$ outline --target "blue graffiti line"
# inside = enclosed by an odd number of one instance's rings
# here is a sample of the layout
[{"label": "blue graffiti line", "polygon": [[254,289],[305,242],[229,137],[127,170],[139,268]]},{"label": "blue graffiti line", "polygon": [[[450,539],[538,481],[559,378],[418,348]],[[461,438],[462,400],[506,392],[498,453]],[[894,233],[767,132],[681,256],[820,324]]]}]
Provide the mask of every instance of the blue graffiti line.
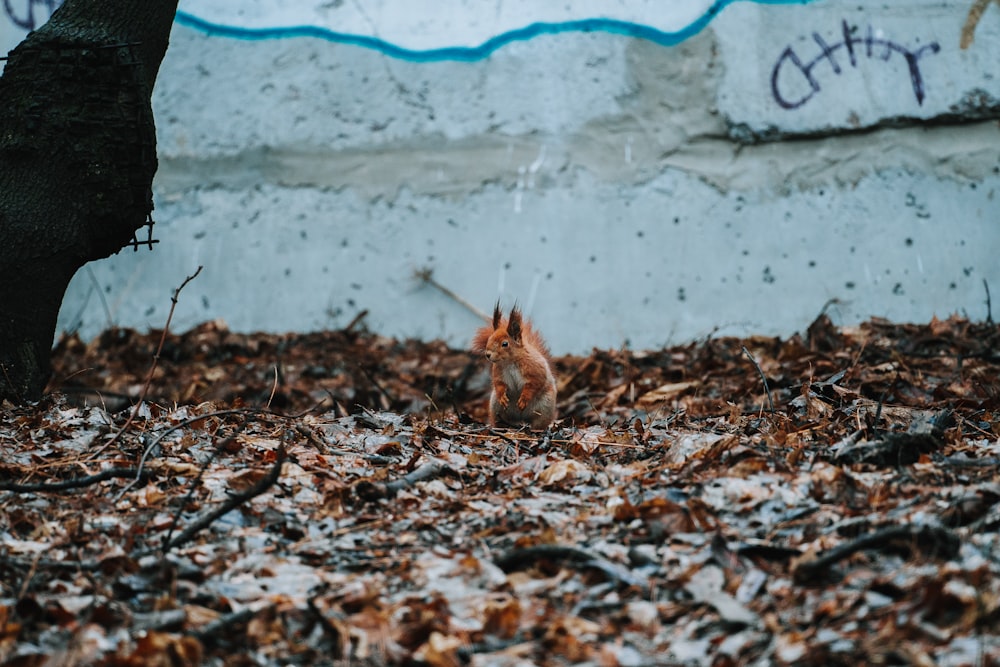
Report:
[{"label": "blue graffiti line", "polygon": [[703,15],[684,28],[675,32],[662,31],[646,25],[606,18],[591,18],[555,23],[537,22],[494,36],[477,46],[458,46],[421,50],[408,49],[371,36],[342,33],[311,25],[265,28],[249,28],[213,23],[183,11],[177,11],[175,20],[179,24],[199,30],[211,36],[250,40],[260,40],[305,37],[322,39],[332,42],[368,48],[392,57],[415,62],[458,61],[472,62],[484,59],[503,47],[513,42],[529,40],[540,36],[572,32],[602,32],[644,39],[665,46],[673,46],[700,32],[725,6],[742,1],[771,5],[788,4],[806,4],[814,0],[715,0]]},{"label": "blue graffiti line", "polygon": [[[784,109],[795,109],[801,107],[819,92],[821,88],[812,70],[821,62],[828,61],[835,75],[841,75],[842,69],[839,62],[834,56],[839,49],[845,50],[851,67],[856,67],[859,53],[869,59],[876,57],[887,62],[895,52],[900,54],[907,64],[914,96],[921,107],[925,97],[924,81],[919,65],[920,58],[928,53],[935,54],[940,51],[940,46],[936,41],[912,50],[886,39],[876,38],[870,24],[864,38],[854,36],[854,32],[843,19],[841,25],[842,41],[830,45],[816,32],[811,34],[820,54],[808,62],[804,62],[791,46],[787,46],[776,61],[771,74],[771,88],[774,99]],[[791,67],[793,74],[798,73],[808,86],[808,92],[795,99],[790,99],[782,91],[778,80],[785,66]]]}]

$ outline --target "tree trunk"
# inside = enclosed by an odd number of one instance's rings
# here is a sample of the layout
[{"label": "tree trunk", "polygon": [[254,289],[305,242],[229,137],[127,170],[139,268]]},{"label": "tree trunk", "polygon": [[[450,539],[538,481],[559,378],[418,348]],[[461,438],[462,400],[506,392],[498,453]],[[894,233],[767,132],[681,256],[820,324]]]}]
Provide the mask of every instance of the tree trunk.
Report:
[{"label": "tree trunk", "polygon": [[151,223],[153,176],[157,167],[154,122],[150,102],[151,92],[168,40],[178,0],[67,0],[45,25],[30,34],[9,55],[0,83],[0,398],[20,402],[40,399],[50,372],[50,357],[59,307],[70,279],[85,262],[109,256],[130,242],[141,227]]}]

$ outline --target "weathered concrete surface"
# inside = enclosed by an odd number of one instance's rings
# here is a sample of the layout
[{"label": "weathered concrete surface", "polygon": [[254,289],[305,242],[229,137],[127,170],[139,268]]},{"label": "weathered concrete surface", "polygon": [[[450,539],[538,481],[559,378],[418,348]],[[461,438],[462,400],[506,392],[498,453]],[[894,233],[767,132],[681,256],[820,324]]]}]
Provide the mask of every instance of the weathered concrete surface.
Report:
[{"label": "weathered concrete surface", "polygon": [[[464,306],[414,277],[421,270],[486,311],[499,296],[527,306],[558,353],[628,344],[639,349],[719,333],[787,334],[804,329],[830,299],[834,317],[845,324],[875,315],[900,320],[923,320],[956,312],[985,317],[984,280],[999,291],[1000,131],[989,104],[960,107],[964,94],[980,87],[996,98],[998,8],[987,9],[967,50],[959,44],[970,2],[918,3],[899,0],[859,10],[856,3],[822,1],[801,5],[730,4],[704,31],[674,47],[603,32],[545,35],[509,44],[479,62],[409,62],[371,50],[309,38],[249,41],[222,38],[177,25],[155,92],[161,165],[155,185],[156,251],[125,252],[78,274],[65,301],[61,326],[91,334],[110,324],[162,327],[172,290],[201,263],[206,270],[183,292],[173,326],[181,328],[219,317],[238,330],[304,330],[345,325],[364,309],[371,328],[395,336],[441,337],[464,346],[478,321]],[[935,39],[940,51],[920,59],[926,97],[914,107],[911,80],[891,58],[812,70],[822,89],[797,109],[777,108],[768,85],[771,69],[788,44],[804,59],[818,34],[829,44],[840,38],[843,19],[863,32],[870,24],[909,48]],[[949,26],[928,28],[945,7]],[[933,63],[965,66],[962,76]]]},{"label": "weathered concrete surface", "polygon": [[[122,286],[106,294],[113,322],[119,320],[122,304],[143,304],[146,310],[132,323],[161,327],[169,307],[169,292],[200,263],[206,272],[186,288],[174,323],[182,327],[221,316],[238,329],[307,330],[347,324],[362,308],[370,311],[369,325],[392,336],[442,337],[462,345],[478,322],[457,304],[415,279],[414,271],[433,267],[435,279],[488,310],[498,293],[528,303],[559,352],[625,344],[645,348],[713,333],[788,332],[804,329],[829,299],[841,300],[830,313],[844,322],[876,314],[898,320],[923,320],[957,311],[985,317],[983,278],[996,284],[995,189],[891,171],[867,177],[849,189],[820,188],[782,193],[763,191],[721,193],[693,176],[670,172],[648,182],[640,196],[581,171],[574,187],[534,189],[521,195],[521,214],[514,214],[516,189],[488,184],[457,214],[450,198],[401,192],[396,198],[373,201],[350,189],[340,193],[266,185],[245,192],[237,209],[224,189],[199,190],[161,208],[157,233],[162,242],[153,254],[127,252],[115,261],[94,266],[96,284]],[[78,302],[89,299],[89,309],[100,313],[98,298],[84,282]]]}]

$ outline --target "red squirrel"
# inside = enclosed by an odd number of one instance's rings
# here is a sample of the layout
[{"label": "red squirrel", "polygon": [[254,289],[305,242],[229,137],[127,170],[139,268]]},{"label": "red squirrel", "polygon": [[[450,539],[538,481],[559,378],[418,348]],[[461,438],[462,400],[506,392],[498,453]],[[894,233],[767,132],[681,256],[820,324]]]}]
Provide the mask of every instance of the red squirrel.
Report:
[{"label": "red squirrel", "polygon": [[477,330],[473,338],[471,348],[474,353],[483,353],[492,364],[491,371],[492,389],[489,405],[489,419],[492,426],[502,425],[515,426],[530,425],[531,429],[542,430],[552,425],[556,415],[556,385],[549,351],[543,339],[522,316],[520,310],[514,305],[508,319],[503,319],[498,301],[494,310],[492,323]]}]

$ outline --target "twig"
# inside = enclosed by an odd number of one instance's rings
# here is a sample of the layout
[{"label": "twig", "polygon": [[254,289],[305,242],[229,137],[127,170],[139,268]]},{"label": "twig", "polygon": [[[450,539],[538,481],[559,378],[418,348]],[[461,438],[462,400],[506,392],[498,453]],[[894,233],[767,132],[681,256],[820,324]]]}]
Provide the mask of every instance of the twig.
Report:
[{"label": "twig", "polygon": [[361,498],[369,501],[393,497],[400,491],[421,482],[436,478],[446,471],[450,471],[449,467],[439,462],[432,461],[391,482],[383,483],[375,483],[368,481],[358,482],[354,492]]},{"label": "twig", "polygon": [[213,447],[211,455],[207,457],[201,466],[197,474],[191,481],[189,485],[188,491],[179,505],[178,510],[174,517],[164,539],[164,543],[169,543],[179,520],[180,516],[201,480],[210,463],[214,460],[217,453],[225,448],[245,429],[249,422],[245,417],[234,431],[220,443]]},{"label": "twig", "polygon": [[286,415],[256,408],[242,408],[226,409],[195,416],[184,420],[172,426],[159,434],[146,448],[140,460],[136,479],[123,490],[120,495],[124,495],[138,480],[146,461],[153,449],[162,441],[165,436],[174,431],[201,420],[223,415],[236,414],[251,415],[290,420],[295,420],[319,408],[326,401],[325,397],[311,407],[296,414]]},{"label": "twig", "polygon": [[171,629],[181,628],[187,619],[187,612],[183,609],[169,609],[150,613],[137,614],[133,617],[133,621],[129,629],[133,636],[137,635],[142,632],[151,631],[165,631]]},{"label": "twig", "polygon": [[383,397],[389,401],[390,406],[395,405],[396,404],[396,400],[375,378],[366,368],[359,364],[355,365],[370,383],[381,393]]},{"label": "twig", "polygon": [[155,354],[144,384],[133,410],[123,426],[109,441],[100,447],[87,458],[91,460],[118,441],[129,428],[137,416],[146,397],[159,361],[160,357],[181,290],[190,282],[199,275],[203,267],[200,264],[194,274],[188,276],[178,288],[176,288],[171,298],[171,307]]},{"label": "twig", "polygon": [[993,322],[991,307],[991,297],[988,282],[984,277],[983,283],[985,290],[986,296],[987,316],[986,320],[988,324],[992,324]]},{"label": "twig", "polygon": [[584,568],[597,569],[615,582],[636,587],[643,591],[648,590],[648,582],[625,568],[598,555],[577,547],[554,544],[542,544],[512,549],[494,559],[494,563],[505,572],[510,572],[528,567],[540,560],[551,560]]},{"label": "twig", "polygon": [[265,405],[265,409],[270,409],[270,407],[277,390],[279,381],[278,367],[276,363],[273,368],[274,368],[274,380],[271,392],[267,401]]},{"label": "twig", "polygon": [[931,555],[952,558],[958,554],[960,543],[958,536],[950,530],[938,525],[919,525],[910,524],[887,526],[863,535],[834,547],[820,554],[804,558],[793,564],[792,571],[794,578],[800,582],[810,581],[826,573],[830,566],[860,551],[871,549],[883,549],[904,542],[909,546],[915,546],[923,551],[930,551]]},{"label": "twig", "polygon": [[94,290],[97,293],[106,317],[106,325],[108,329],[114,328],[114,321],[108,304],[104,294],[104,290],[97,279],[96,275],[89,263],[85,267],[89,278],[93,284]]},{"label": "twig", "polygon": [[464,307],[481,319],[489,323],[492,318],[449,288],[438,282],[433,276],[433,269],[429,267],[423,267],[414,271],[414,277],[424,283],[432,286]]},{"label": "twig", "polygon": [[164,555],[170,550],[191,540],[196,534],[222,516],[244,503],[265,492],[276,483],[280,476],[282,466],[286,458],[284,448],[280,447],[277,451],[277,459],[269,472],[251,488],[241,493],[231,495],[228,499],[215,508],[204,513],[176,537],[164,543],[161,549]]},{"label": "twig", "polygon": [[756,369],[762,381],[767,397],[772,418],[775,414],[775,410],[771,394],[766,377],[761,368],[751,353],[745,346],[741,346],[741,349]]},{"label": "twig", "polygon": [[102,561],[95,559],[85,561],[71,560],[53,560],[40,558],[36,555],[33,559],[20,558],[12,556],[4,556],[2,562],[4,566],[12,566],[21,568],[27,570],[29,574],[35,569],[67,571],[92,571],[101,567]]},{"label": "twig", "polygon": [[343,332],[348,333],[352,333],[356,326],[360,324],[369,313],[368,309],[363,309],[357,313],[353,319],[349,322],[347,326],[342,329]]},{"label": "twig", "polygon": [[318,607],[315,601],[315,597],[308,597],[307,604],[309,610],[319,623],[324,633],[328,635],[332,648],[335,653],[335,657],[340,658],[343,656],[345,639],[340,631]]},{"label": "twig", "polygon": [[898,370],[896,376],[896,377],[890,385],[884,389],[882,393],[880,394],[872,427],[873,434],[877,435],[879,431],[878,426],[879,421],[880,421],[885,399],[890,389],[895,386],[895,383],[899,376]]},{"label": "twig", "polygon": [[42,552],[40,551],[36,553],[36,554],[31,564],[30,568],[26,574],[20,587],[17,599],[23,599],[29,589],[31,583],[37,570],[38,564],[41,559]]},{"label": "twig", "polygon": [[174,431],[201,420],[228,414],[247,414],[253,411],[252,409],[239,408],[241,409],[232,409],[222,410],[192,417],[175,424],[159,434],[146,447],[140,460],[135,479],[122,490],[116,500],[121,498],[126,493],[137,483],[138,483],[147,459],[150,454],[155,448],[166,436]]},{"label": "twig", "polygon": [[324,441],[317,436],[313,430],[298,422],[294,427],[297,432],[304,437],[321,453],[328,453],[332,451],[338,454],[347,454],[346,450],[334,450]]},{"label": "twig", "polygon": [[17,493],[33,493],[56,492],[68,490],[87,486],[114,478],[122,478],[135,477],[134,483],[140,480],[142,473],[136,468],[113,467],[92,475],[48,483],[21,484],[10,482],[0,481],[0,491],[11,491]]},{"label": "twig", "polygon": [[930,418],[915,418],[906,432],[888,432],[877,438],[870,441],[860,441],[854,436],[842,440],[831,449],[834,453],[833,460],[839,463],[864,463],[878,465],[893,465],[900,466],[916,462],[920,456],[943,448],[945,444],[943,433],[953,413],[947,409],[939,412]]},{"label": "twig", "polygon": [[222,616],[196,630],[186,632],[187,635],[194,637],[204,644],[208,645],[217,643],[222,632],[233,626],[240,625],[248,622],[256,614],[261,610],[248,607],[238,611]]},{"label": "twig", "polygon": [[0,370],[3,374],[5,382],[5,386],[15,392],[17,396],[18,403],[25,403],[23,396],[18,387],[17,388],[9,376],[7,366],[3,364],[0,364]]},{"label": "twig", "polygon": [[433,461],[408,473],[402,477],[385,484],[385,488],[389,497],[395,496],[401,490],[411,487],[420,482],[436,478],[451,469],[447,466],[438,462]]}]

